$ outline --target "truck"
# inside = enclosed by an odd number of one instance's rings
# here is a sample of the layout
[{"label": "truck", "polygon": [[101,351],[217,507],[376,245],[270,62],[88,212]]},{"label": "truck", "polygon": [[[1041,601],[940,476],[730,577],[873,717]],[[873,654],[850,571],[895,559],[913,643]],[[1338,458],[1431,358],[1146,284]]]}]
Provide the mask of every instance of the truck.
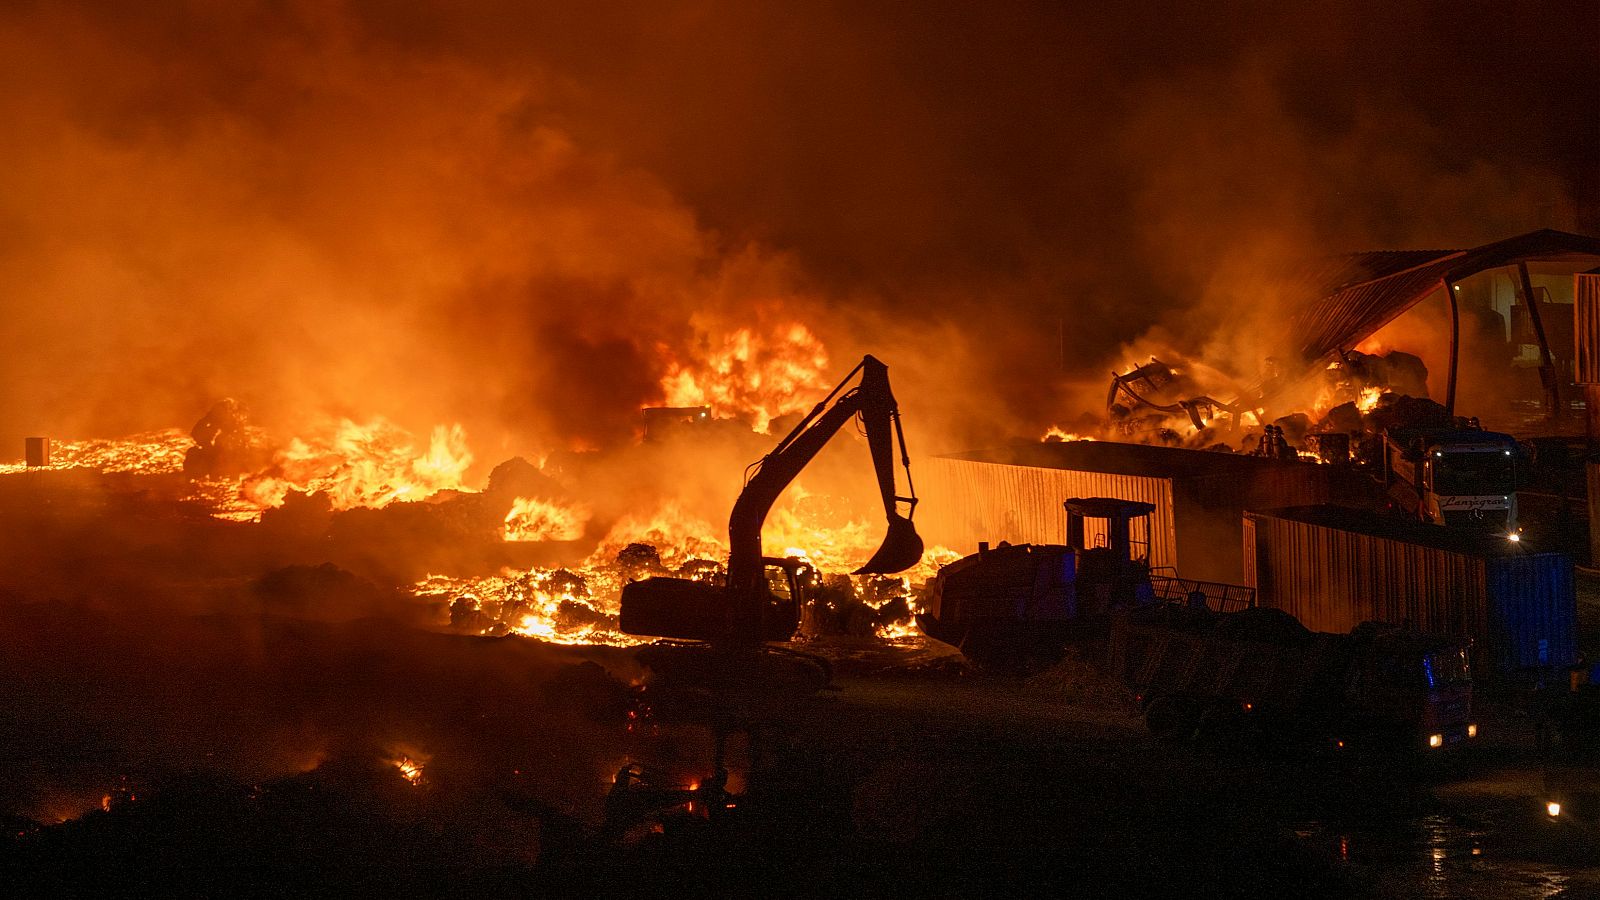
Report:
[{"label": "truck", "polygon": [[1135,693],[1150,731],[1158,736],[1186,736],[1201,740],[1347,752],[1412,750],[1427,754],[1476,738],[1477,726],[1471,720],[1472,685],[1466,645],[1457,639],[1368,622],[1345,635],[1311,632],[1286,612],[1258,607],[1220,614],[1204,608],[1163,604],[1119,616],[1110,633],[1106,667]]},{"label": "truck", "polygon": [[1474,429],[1413,427],[1389,429],[1384,433],[1382,479],[1391,501],[1408,517],[1442,526],[1500,534],[1514,541],[1520,539],[1516,500],[1518,443],[1511,435]]},{"label": "truck", "polygon": [[[926,635],[955,647],[979,668],[1020,674],[1036,670],[1075,646],[1134,692],[1153,734],[1319,744],[1335,750],[1363,748],[1441,750],[1475,737],[1467,641],[1367,622],[1345,635],[1312,633],[1286,612],[1255,607],[1249,588],[1150,572],[1147,543],[1133,539],[1133,524],[1147,522],[1151,504],[1108,498],[1067,499],[1067,544],[988,547],[942,568],[923,595],[917,620]],[[1089,541],[1089,521],[1103,521],[1103,530]]]}]

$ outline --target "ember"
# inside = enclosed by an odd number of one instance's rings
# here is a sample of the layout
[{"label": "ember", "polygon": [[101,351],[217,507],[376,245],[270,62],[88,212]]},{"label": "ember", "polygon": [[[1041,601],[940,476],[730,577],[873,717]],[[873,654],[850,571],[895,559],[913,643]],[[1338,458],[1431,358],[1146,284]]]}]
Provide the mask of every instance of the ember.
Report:
[{"label": "ember", "polygon": [[413,786],[420,786],[423,782],[423,766],[408,756],[403,755],[392,761],[392,763],[406,781]]},{"label": "ember", "polygon": [[504,538],[508,541],[574,541],[582,537],[591,515],[590,511],[582,506],[568,507],[535,498],[517,497],[505,518]]},{"label": "ember", "polygon": [[[146,474],[168,474],[183,471],[185,453],[194,444],[189,435],[176,427],[133,435],[119,439],[59,440],[50,443],[51,462],[49,466],[35,468],[62,469],[83,468],[111,472],[128,472]],[[28,467],[22,463],[0,463],[0,475],[24,471]]]}]

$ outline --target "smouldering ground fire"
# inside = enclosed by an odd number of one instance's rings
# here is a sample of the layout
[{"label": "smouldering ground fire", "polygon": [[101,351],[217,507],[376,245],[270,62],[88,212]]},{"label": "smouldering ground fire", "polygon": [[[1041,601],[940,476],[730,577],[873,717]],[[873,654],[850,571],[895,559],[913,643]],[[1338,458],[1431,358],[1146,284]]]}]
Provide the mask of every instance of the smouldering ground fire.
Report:
[{"label": "smouldering ground fire", "polygon": [[[241,430],[250,437],[247,457],[264,460],[257,470],[228,474],[207,472],[207,448],[177,428],[114,439],[52,441],[48,466],[7,463],[0,474],[79,470],[138,475],[190,476],[187,502],[201,504],[215,519],[255,524],[295,496],[323,499],[332,511],[386,508],[398,503],[423,503],[432,498],[482,496],[466,484],[474,458],[461,425],[439,425],[425,441],[380,417],[365,422],[334,420],[269,452],[270,439],[258,429]],[[617,519],[567,566],[506,569],[482,574],[431,574],[409,586],[413,597],[442,611],[436,626],[470,634],[517,634],[557,644],[631,646],[646,640],[620,632],[617,621],[621,588],[627,581],[664,573],[701,580],[721,579],[728,550],[726,537],[711,520],[667,499],[655,511],[630,513]],[[763,536],[769,554],[803,559],[814,567],[834,597],[847,596],[875,611],[909,597],[913,584],[928,577],[955,553],[931,547],[920,566],[896,578],[843,576],[870,557],[879,535],[866,519],[824,522],[806,511],[814,495],[798,482],[769,518]],[[578,547],[591,532],[595,511],[581,498],[511,497],[494,537],[509,544],[568,543]],[[872,626],[872,632],[889,641],[917,636],[908,606],[900,616],[888,609]],[[680,369],[676,377],[689,385],[690,372]],[[791,410],[777,405],[764,412]]]}]

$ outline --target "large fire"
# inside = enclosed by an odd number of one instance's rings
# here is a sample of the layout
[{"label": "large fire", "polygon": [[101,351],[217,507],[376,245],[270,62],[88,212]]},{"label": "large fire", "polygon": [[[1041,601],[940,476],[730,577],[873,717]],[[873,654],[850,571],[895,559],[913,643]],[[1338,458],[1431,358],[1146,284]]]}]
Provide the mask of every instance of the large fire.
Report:
[{"label": "large fire", "polygon": [[[1320,461],[1345,459],[1361,442],[1378,430],[1399,424],[1446,421],[1450,414],[1428,398],[1428,370],[1419,356],[1369,341],[1359,349],[1336,352],[1321,369],[1291,370],[1268,358],[1254,375],[1230,375],[1188,360],[1179,368],[1151,355],[1148,362],[1114,373],[1106,395],[1103,419],[1080,430],[1098,430],[1104,439]],[[1046,442],[1094,439],[1053,425],[1039,439]],[[1164,347],[1162,357],[1183,360],[1182,354]]]},{"label": "large fire", "polygon": [[[518,634],[560,644],[633,645],[642,640],[619,631],[617,617],[622,586],[629,580],[664,574],[708,580],[722,578],[728,551],[725,526],[667,498],[653,509],[626,513],[603,524],[604,532],[581,561],[568,566],[507,569],[485,575],[429,575],[410,587],[416,600],[443,611],[438,626],[476,634]],[[377,509],[450,492],[457,497],[474,495],[464,479],[473,459],[461,425],[435,427],[426,443],[381,417],[362,424],[345,418],[287,441],[260,470],[240,475],[190,474],[191,499],[205,504],[217,518],[242,522],[259,521],[263,512],[283,505],[292,492],[325,497],[329,510]],[[876,549],[883,525],[864,518],[837,518],[827,498],[796,482],[769,515],[762,536],[769,553],[801,558],[821,572],[846,573],[863,564]],[[199,445],[177,428],[115,440],[55,442],[48,470],[81,469],[175,476]],[[577,542],[591,536],[596,511],[586,501],[530,496],[511,497],[498,538],[508,543]],[[917,568],[900,579],[831,577],[830,586],[875,611],[909,595],[912,579],[926,578],[952,554],[933,548]],[[907,615],[886,618],[873,629],[883,638],[902,639],[918,633]],[[811,378],[799,370],[780,366],[786,377]],[[789,407],[774,404],[760,409],[781,414]],[[26,470],[21,463],[6,466],[5,473]]]},{"label": "large fire", "polygon": [[769,422],[778,416],[805,411],[831,386],[826,375],[829,358],[820,340],[803,324],[793,321],[776,329],[770,336],[764,336],[749,328],[737,328],[726,335],[719,346],[708,347],[689,359],[670,358],[661,383],[668,407],[711,407],[721,414],[748,417],[756,431],[765,431]]},{"label": "large fire", "polygon": [[238,495],[247,504],[259,510],[281,506],[290,491],[327,494],[334,509],[380,508],[401,499],[423,499],[442,490],[464,488],[463,477],[473,460],[462,425],[436,426],[425,450],[419,447],[408,432],[380,417],[362,425],[344,418],[315,436],[294,438],[285,450],[280,451],[269,468],[241,480]]},{"label": "large fire", "polygon": [[[195,444],[189,434],[177,427],[132,435],[121,439],[65,440],[51,442],[50,450],[51,462],[47,469],[88,468],[110,473],[128,472],[146,474],[168,474],[182,471],[186,452]],[[23,462],[0,463],[0,475],[24,471],[28,468]]]},{"label": "large fire", "polygon": [[573,541],[581,538],[592,514],[583,504],[568,506],[537,498],[517,497],[504,520],[504,540],[509,541]]}]

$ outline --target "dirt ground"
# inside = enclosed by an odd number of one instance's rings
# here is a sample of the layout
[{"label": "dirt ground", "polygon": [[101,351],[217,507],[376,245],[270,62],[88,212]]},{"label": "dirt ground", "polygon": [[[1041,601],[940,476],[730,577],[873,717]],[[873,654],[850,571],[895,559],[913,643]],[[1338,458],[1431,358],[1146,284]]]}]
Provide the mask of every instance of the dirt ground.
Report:
[{"label": "dirt ground", "polygon": [[[742,732],[728,741],[734,807],[709,820],[702,809],[633,810],[607,832],[612,775],[626,762],[641,765],[655,786],[687,787],[711,773],[711,729],[690,722],[631,718],[639,670],[629,651],[553,647],[524,639],[464,639],[369,621],[330,625],[200,622],[125,635],[105,618],[53,615],[13,604],[4,624],[12,646],[4,667],[5,764],[15,815],[0,852],[0,878],[37,896],[666,896],[978,896],[1002,890],[1082,896],[1532,896],[1529,885],[1559,886],[1536,896],[1580,896],[1600,883],[1568,840],[1534,835],[1510,758],[1435,770],[1371,759],[1337,763],[1163,744],[1148,737],[1127,698],[1080,660],[1031,678],[974,675],[938,645],[814,645],[836,668],[835,688],[775,705],[752,743]],[[394,762],[408,753],[423,775],[412,785]],[[41,821],[50,799],[62,821]]]},{"label": "dirt ground", "polygon": [[[377,607],[319,621],[275,615],[251,599],[249,573],[280,561],[231,529],[191,520],[141,520],[120,533],[34,529],[0,519],[0,773],[0,882],[22,897],[680,896],[1025,896],[1600,897],[1600,851],[1591,831],[1541,816],[1542,774],[1529,719],[1507,705],[1485,704],[1483,748],[1427,767],[1387,758],[1332,759],[1158,742],[1148,735],[1127,695],[1081,658],[1029,678],[975,674],[939,644],[834,641],[808,647],[833,665],[833,689],[766,703],[753,737],[738,731],[727,742],[732,807],[709,816],[706,792],[653,806],[613,784],[623,766],[638,766],[643,786],[686,791],[712,774],[712,721],[742,718],[723,707],[655,703],[633,650],[437,634]],[[1600,575],[1579,571],[1579,617],[1585,653],[1600,659]]]}]

